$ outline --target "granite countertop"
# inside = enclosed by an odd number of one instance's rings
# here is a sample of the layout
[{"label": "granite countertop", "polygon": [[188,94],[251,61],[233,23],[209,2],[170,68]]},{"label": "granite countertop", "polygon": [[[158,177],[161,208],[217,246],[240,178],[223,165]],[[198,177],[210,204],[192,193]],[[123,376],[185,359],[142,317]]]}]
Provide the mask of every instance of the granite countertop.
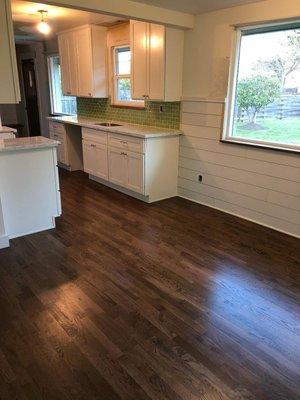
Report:
[{"label": "granite countertop", "polygon": [[[173,129],[155,127],[135,124],[130,124],[126,122],[120,121],[114,121],[88,118],[73,116],[57,116],[53,117],[48,117],[49,120],[69,124],[76,125],[102,131],[121,134],[143,138],[165,137],[168,136],[177,136],[182,134],[182,131]],[[117,123],[122,126],[103,126],[95,125],[96,123],[100,123],[105,122]]]},{"label": "granite countertop", "polygon": [[0,134],[3,133],[8,133],[10,132],[17,133],[17,130],[13,128],[5,126],[1,126],[0,129]]},{"label": "granite countertop", "polygon": [[0,139],[0,152],[17,151],[23,150],[34,149],[48,148],[55,147],[59,145],[58,141],[53,140],[40,136],[34,137],[29,137],[10,139]]}]

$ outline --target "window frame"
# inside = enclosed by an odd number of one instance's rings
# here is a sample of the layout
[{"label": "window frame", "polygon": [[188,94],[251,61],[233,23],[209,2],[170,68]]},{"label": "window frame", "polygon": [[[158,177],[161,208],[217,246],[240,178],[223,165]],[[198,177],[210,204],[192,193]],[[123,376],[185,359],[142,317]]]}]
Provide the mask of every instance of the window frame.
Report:
[{"label": "window frame", "polygon": [[221,138],[221,142],[256,147],[300,153],[300,145],[258,140],[258,139],[245,138],[232,135],[234,122],[234,116],[238,77],[240,57],[241,44],[243,32],[251,31],[259,33],[291,29],[291,26],[295,25],[299,25],[299,20],[291,22],[279,22],[256,25],[243,26],[239,27],[235,27],[232,40],[232,47],[230,61],[227,95],[225,99],[225,104],[223,126]]},{"label": "window frame", "polygon": [[[51,114],[53,115],[62,116],[64,115],[73,116],[78,114],[74,114],[60,113],[55,111],[54,102],[54,93],[53,88],[52,73],[51,58],[56,57],[60,58],[60,57],[59,53],[52,53],[47,55],[47,64],[48,76],[49,88],[50,106]],[[71,96],[74,97],[76,96]]]},{"label": "window frame", "polygon": [[[113,83],[112,104],[113,106],[133,108],[138,108],[140,109],[145,108],[145,102],[142,100],[138,100],[124,101],[120,100],[117,98],[118,90],[118,80],[121,79],[130,79],[131,83],[132,81],[132,75],[130,71],[130,74],[117,74],[116,53],[117,49],[127,48],[131,51],[130,43],[125,45],[121,45],[112,47],[112,73]],[[131,72],[132,70],[132,64],[131,66]]]}]

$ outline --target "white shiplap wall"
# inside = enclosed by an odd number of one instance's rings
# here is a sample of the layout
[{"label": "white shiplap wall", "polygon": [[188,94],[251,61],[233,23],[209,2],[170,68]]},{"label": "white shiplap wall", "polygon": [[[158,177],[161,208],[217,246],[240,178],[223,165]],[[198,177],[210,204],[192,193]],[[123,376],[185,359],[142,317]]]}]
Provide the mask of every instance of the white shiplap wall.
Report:
[{"label": "white shiplap wall", "polygon": [[[180,139],[180,148],[178,190],[179,196],[207,205],[292,235],[300,237],[300,158],[299,154],[288,153],[266,149],[262,149],[225,143],[220,142],[224,108],[222,102],[196,101],[182,101],[182,129],[184,134]],[[203,178],[202,182],[197,181],[200,173]]]}]

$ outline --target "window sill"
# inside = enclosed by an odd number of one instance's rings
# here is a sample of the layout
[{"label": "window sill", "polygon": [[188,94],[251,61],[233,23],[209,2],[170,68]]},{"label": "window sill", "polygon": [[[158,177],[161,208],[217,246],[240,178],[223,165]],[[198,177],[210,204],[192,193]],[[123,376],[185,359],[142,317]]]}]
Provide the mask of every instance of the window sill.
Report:
[{"label": "window sill", "polygon": [[293,148],[283,147],[274,143],[271,144],[267,143],[266,144],[254,142],[254,143],[248,141],[244,141],[235,139],[231,139],[227,138],[228,139],[220,139],[220,142],[228,144],[231,144],[243,146],[248,146],[256,148],[260,148],[268,150],[272,150],[284,152],[300,154],[300,147],[298,148]]}]

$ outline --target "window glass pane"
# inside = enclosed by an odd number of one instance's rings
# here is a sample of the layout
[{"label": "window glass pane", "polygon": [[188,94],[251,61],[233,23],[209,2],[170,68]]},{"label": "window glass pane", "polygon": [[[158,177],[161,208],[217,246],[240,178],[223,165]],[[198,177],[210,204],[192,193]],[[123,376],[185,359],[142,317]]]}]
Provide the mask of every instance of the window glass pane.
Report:
[{"label": "window glass pane", "polygon": [[131,101],[131,82],[130,78],[120,78],[118,79],[117,80],[117,99],[120,101]]},{"label": "window glass pane", "polygon": [[61,75],[59,56],[51,56],[49,60],[51,87],[50,93],[51,95],[52,113],[66,114],[71,115],[76,115],[77,111],[76,97],[70,96],[64,96],[62,92]]},{"label": "window glass pane", "polygon": [[131,56],[130,47],[123,48],[117,48],[116,51],[116,71],[117,75],[128,75],[132,72],[130,70]]},{"label": "window glass pane", "polygon": [[267,32],[242,36],[241,41],[239,64],[237,82],[232,136],[254,140],[296,145],[300,145],[300,29],[286,29],[278,31]]}]

